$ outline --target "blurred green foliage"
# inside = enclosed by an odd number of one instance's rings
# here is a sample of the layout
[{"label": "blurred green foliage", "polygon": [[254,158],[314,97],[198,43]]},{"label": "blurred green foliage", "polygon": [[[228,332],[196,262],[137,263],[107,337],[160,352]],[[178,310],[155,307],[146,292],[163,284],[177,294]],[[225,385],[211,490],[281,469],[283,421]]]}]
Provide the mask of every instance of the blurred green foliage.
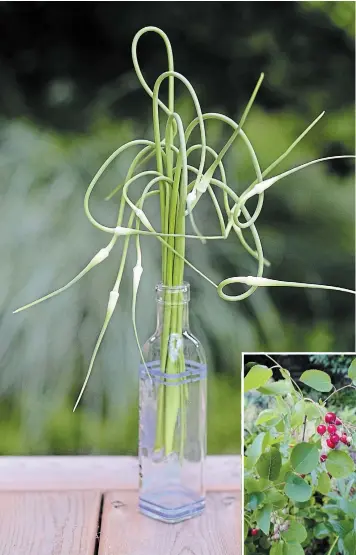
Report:
[{"label": "blurred green foliage", "polygon": [[[62,296],[14,317],[11,310],[64,284],[80,270],[107,240],[85,220],[82,205],[85,188],[97,169],[114,149],[132,138],[153,137],[149,117],[149,99],[133,82],[129,52],[131,38],[141,25],[158,24],[170,35],[176,55],[176,69],[187,75],[197,89],[205,112],[219,105],[237,120],[261,70],[267,74],[258,102],[247,121],[246,130],[264,168],[277,158],[325,107],[329,113],[280,168],[284,169],[319,156],[352,152],[354,143],[352,14],[337,17],[328,5],[352,3],[321,2],[278,3],[278,10],[273,2],[207,3],[202,14],[196,3],[147,3],[139,10],[130,2],[82,4],[79,17],[77,3],[1,3],[0,10],[4,40],[0,48],[0,68],[3,85],[0,95],[0,178],[1,184],[0,253],[2,264],[0,275],[0,453],[135,453],[137,448],[137,371],[139,359],[130,323],[131,274],[135,254],[131,253],[122,286],[119,306],[101,349],[84,401],[74,416],[71,411],[101,325],[119,258],[117,253]],[[192,286],[191,327],[207,349],[209,365],[209,453],[238,452],[240,440],[240,351],[309,351],[352,350],[354,346],[354,311],[349,296],[333,292],[293,290],[261,290],[241,304],[222,302],[208,284],[186,270]],[[354,185],[350,161],[320,164],[291,177],[269,190],[258,226],[267,258],[273,263],[266,277],[332,284],[354,288]],[[255,265],[232,238],[203,248],[196,241],[188,245],[188,257],[216,282],[228,276],[255,273]],[[151,334],[155,318],[153,286],[159,280],[160,250],[158,244],[150,238],[144,242],[144,270],[138,305],[138,328],[142,341]],[[127,153],[115,163],[93,194],[92,211],[107,225],[114,223],[117,200],[106,203],[102,200],[121,180],[132,158]],[[238,141],[227,158],[228,181],[237,192],[255,177],[242,143]],[[142,50],[144,69],[151,83],[165,66],[162,44],[150,40]],[[202,231],[218,232],[219,226],[208,206],[202,200],[197,217]],[[229,131],[216,124],[208,128],[208,143],[219,149]],[[193,115],[191,103],[182,92],[178,108],[186,123]],[[152,206],[152,220],[157,220],[157,210]]]},{"label": "blurred green foliage", "polygon": [[[111,416],[104,418],[94,411],[89,409],[79,410],[73,417],[71,397],[64,399],[62,404],[49,414],[40,436],[29,432],[22,419],[19,409],[7,412],[3,404],[1,412],[1,455],[39,455],[52,454],[64,455],[83,454],[136,455],[138,442],[138,400],[135,394],[124,409],[118,405]],[[237,394],[237,384],[235,379],[223,377],[218,379],[212,375],[209,381],[208,444],[208,453],[225,454],[238,452],[240,441],[240,400]]]}]

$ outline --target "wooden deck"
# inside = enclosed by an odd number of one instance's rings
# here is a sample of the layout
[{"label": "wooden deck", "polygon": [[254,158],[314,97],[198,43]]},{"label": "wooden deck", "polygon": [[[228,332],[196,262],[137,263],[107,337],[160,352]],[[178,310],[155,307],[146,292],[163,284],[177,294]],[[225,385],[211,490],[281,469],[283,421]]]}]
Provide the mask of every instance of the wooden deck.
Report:
[{"label": "wooden deck", "polygon": [[241,479],[240,458],[236,456],[212,456],[207,458],[207,508],[202,516],[177,524],[167,524],[152,520],[140,514],[137,509],[138,495],[137,460],[132,457],[4,457],[0,458],[0,555],[241,555],[242,549],[241,530]]}]

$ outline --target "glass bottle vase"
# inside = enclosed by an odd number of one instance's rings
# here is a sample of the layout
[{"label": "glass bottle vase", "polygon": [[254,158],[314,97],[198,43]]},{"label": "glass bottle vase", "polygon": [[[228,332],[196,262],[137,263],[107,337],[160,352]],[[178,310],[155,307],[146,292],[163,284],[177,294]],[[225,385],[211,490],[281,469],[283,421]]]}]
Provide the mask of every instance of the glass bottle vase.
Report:
[{"label": "glass bottle vase", "polygon": [[203,511],[205,504],[204,477],[204,467],[206,452],[206,403],[207,369],[204,351],[200,343],[190,331],[188,309],[190,294],[189,284],[184,282],[181,286],[170,287],[160,284],[156,286],[157,314],[157,324],[156,331],[143,346],[144,363],[140,364],[139,439],[139,465],[140,477],[139,508],[142,513],[153,518],[168,522],[178,522],[197,515]]}]

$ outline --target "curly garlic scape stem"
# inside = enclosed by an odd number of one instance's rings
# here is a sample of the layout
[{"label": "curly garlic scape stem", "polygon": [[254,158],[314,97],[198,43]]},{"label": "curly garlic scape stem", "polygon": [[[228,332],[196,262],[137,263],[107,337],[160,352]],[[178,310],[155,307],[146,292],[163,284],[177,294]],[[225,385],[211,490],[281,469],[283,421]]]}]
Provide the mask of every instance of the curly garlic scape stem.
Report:
[{"label": "curly garlic scape stem", "polygon": [[[254,148],[242,128],[264,77],[262,73],[259,79],[239,123],[219,113],[202,113],[198,98],[190,82],[181,74],[175,71],[171,45],[166,34],[157,27],[145,27],[135,35],[132,45],[132,57],[136,75],[143,88],[152,99],[153,113],[154,140],[140,139],[131,141],[121,146],[112,153],[97,172],[89,185],[84,198],[84,213],[95,228],[112,235],[108,245],[99,251],[78,275],[61,288],[17,309],[15,313],[27,309],[64,291],[76,283],[88,272],[106,259],[121,236],[125,238],[117,279],[110,294],[106,315],[90,363],[88,372],[74,408],[76,408],[83,394],[91,373],[96,356],[119,298],[119,289],[125,266],[131,236],[135,236],[137,259],[133,272],[132,318],[136,340],[143,360],[143,356],[139,343],[135,319],[137,294],[143,270],[140,240],[141,235],[155,237],[162,245],[162,280],[169,285],[179,285],[183,279],[184,263],[189,266],[216,289],[221,298],[230,301],[240,301],[254,293],[258,287],[277,287],[281,286],[326,289],[356,294],[351,290],[335,286],[282,281],[263,278],[263,268],[270,264],[264,257],[261,241],[255,225],[263,207],[264,194],[270,186],[285,177],[318,162],[335,158],[354,158],[354,156],[337,156],[314,160],[270,178],[263,180],[293,149],[317,123],[325,113],[320,114],[302,133],[285,152],[262,172]],[[185,239],[198,239],[203,242],[228,238],[232,230],[245,249],[258,263],[257,276],[233,277],[225,279],[218,285],[185,258]],[[132,147],[142,147],[130,165],[124,182],[117,186],[107,198],[121,192],[117,221],[114,227],[107,226],[97,221],[91,213],[89,206],[91,193],[102,175],[120,154]],[[155,32],[163,39],[167,51],[168,71],[160,75],[151,89],[144,79],[137,59],[137,43],[146,32]],[[256,174],[256,180],[239,195],[228,184],[223,159],[238,137],[244,142]],[[193,215],[199,200],[207,191],[219,221],[221,235],[205,235],[200,232]],[[192,98],[197,116],[185,129],[182,120],[174,108],[174,83],[176,79],[183,83]],[[218,153],[207,144],[205,124],[212,120],[231,126],[233,133]],[[145,199],[159,196],[162,231],[156,231],[144,212]],[[127,193],[138,180],[147,178],[149,182],[137,202],[132,202]],[[222,290],[228,285],[237,283],[247,285],[249,289],[238,295],[228,295]],[[160,100],[159,93],[162,82],[168,79],[168,107]],[[259,199],[251,217],[245,203],[256,194]],[[164,334],[170,333],[171,326],[179,325],[179,315],[171,314]],[[201,143],[188,146],[191,134],[198,125]],[[190,155],[196,151],[201,151],[198,168],[189,163]],[[138,168],[145,166],[155,156],[157,170],[143,170],[137,173]],[[161,139],[160,122],[160,110],[166,118],[165,136]],[[190,219],[194,234],[186,234],[184,221],[186,217]],[[243,234],[243,229],[249,229],[255,246],[250,246]],[[221,207],[214,192],[216,186],[223,192],[223,206]],[[126,208],[129,212],[128,224],[123,226]],[[206,167],[207,153],[213,157],[212,163]],[[194,173],[194,180],[189,183],[189,172]],[[150,190],[157,183],[159,190]],[[239,220],[241,214],[245,217],[244,223]],[[165,366],[164,355],[162,361],[164,370]],[[140,230],[140,223],[146,228]],[[178,146],[174,143],[177,137]]]}]

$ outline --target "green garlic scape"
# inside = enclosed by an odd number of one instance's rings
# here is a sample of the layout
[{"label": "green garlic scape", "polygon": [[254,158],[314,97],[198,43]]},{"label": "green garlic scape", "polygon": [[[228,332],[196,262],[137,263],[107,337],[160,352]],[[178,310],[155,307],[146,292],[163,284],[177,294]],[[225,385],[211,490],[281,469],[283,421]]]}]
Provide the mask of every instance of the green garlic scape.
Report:
[{"label": "green garlic scape", "polygon": [[[135,319],[137,294],[143,270],[140,243],[140,235],[154,236],[162,245],[162,282],[168,286],[182,285],[185,263],[216,289],[219,296],[228,301],[240,301],[254,293],[258,287],[283,286],[328,289],[355,294],[355,291],[333,286],[282,281],[263,278],[263,269],[270,264],[264,257],[261,241],[255,225],[263,206],[265,191],[275,183],[293,173],[319,162],[335,158],[346,158],[354,156],[337,156],[314,160],[270,178],[264,179],[293,149],[321,118],[324,113],[320,114],[281,156],[266,169],[262,171],[252,145],[242,128],[263,79],[261,75],[239,123],[219,113],[202,113],[198,98],[190,82],[182,75],[174,70],[173,54],[169,39],[163,31],[155,27],[145,27],[135,35],[132,45],[132,60],[138,79],[143,88],[152,99],[154,140],[141,139],[128,142],[111,154],[93,178],[85,194],[84,205],[85,214],[94,226],[110,236],[107,246],[101,249],[77,276],[61,288],[16,310],[18,312],[31,307],[64,291],[76,283],[88,272],[107,258],[121,236],[124,242],[117,278],[110,294],[104,323],[96,343],[85,380],[73,410],[77,407],[89,379],[97,353],[119,298],[119,289],[125,267],[131,236],[134,236],[137,260],[133,273],[132,318],[136,340],[143,360],[143,355],[137,335]],[[185,258],[185,239],[198,239],[204,244],[209,240],[225,240],[233,232],[249,254],[257,260],[257,275],[230,277],[217,284]],[[140,150],[131,163],[124,182],[109,195],[108,199],[117,193],[121,193],[121,197],[116,225],[112,227],[105,226],[96,220],[90,212],[89,202],[92,191],[99,179],[111,163],[125,150],[138,147]],[[164,41],[168,59],[168,70],[159,76],[151,90],[141,72],[137,57],[137,43],[146,32],[156,32]],[[246,144],[257,178],[240,196],[229,186],[222,159],[238,137]],[[161,392],[159,403],[159,415],[156,444],[171,451],[177,410],[186,400],[186,396],[179,392],[180,387]],[[168,306],[165,313],[161,350],[161,370],[168,373],[184,371],[184,355],[169,357],[169,337],[174,333],[181,333],[181,307]],[[203,236],[194,220],[199,201],[203,194],[210,196],[218,218],[222,234],[215,236]],[[175,99],[174,92],[175,80],[181,81],[186,87],[193,100],[197,117],[185,128],[181,118],[174,108]],[[212,120],[219,121],[232,128],[232,135],[219,153],[206,144],[206,124]],[[161,232],[155,229],[145,214],[145,202],[155,196],[159,197]],[[225,286],[236,283],[247,285],[249,289],[237,295],[231,295],[224,292]],[[134,203],[130,198],[131,188],[145,182],[145,187],[138,201]],[[159,98],[160,86],[168,79],[168,107]],[[247,201],[257,194],[258,201],[254,212],[251,216],[246,206]],[[189,145],[190,136],[197,126],[200,134],[200,143]],[[201,154],[198,167],[191,166],[189,156],[196,151]],[[154,158],[156,162],[156,170],[143,170],[145,163]],[[220,206],[215,194],[217,188],[223,191],[223,206]],[[186,233],[186,217],[190,220],[194,233],[190,235]],[[245,229],[251,232],[254,244],[250,245],[244,235]],[[162,137],[160,124],[163,116],[166,131]],[[129,216],[125,225],[124,220],[125,212]]]}]

